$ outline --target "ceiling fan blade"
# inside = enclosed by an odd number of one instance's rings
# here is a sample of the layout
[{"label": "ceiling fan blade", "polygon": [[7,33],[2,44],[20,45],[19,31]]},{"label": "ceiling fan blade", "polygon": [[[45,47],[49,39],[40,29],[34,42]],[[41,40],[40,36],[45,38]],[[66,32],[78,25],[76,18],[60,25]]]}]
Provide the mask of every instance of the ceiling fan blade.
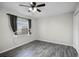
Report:
[{"label": "ceiling fan blade", "polygon": [[18,5],[20,6],[29,7],[31,6],[23,5]]},{"label": "ceiling fan blade", "polygon": [[41,12],[41,10],[39,9],[36,10],[39,12]]},{"label": "ceiling fan blade", "polygon": [[44,4],[39,4],[41,5],[37,5],[37,7],[42,7],[46,5]]},{"label": "ceiling fan blade", "polygon": [[37,2],[32,2],[35,7],[36,3]]}]

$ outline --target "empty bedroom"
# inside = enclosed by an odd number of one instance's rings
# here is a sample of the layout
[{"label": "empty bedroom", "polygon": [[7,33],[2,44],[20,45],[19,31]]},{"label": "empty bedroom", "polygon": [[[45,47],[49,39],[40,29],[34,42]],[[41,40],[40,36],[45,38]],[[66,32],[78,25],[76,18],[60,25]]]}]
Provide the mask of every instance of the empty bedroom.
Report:
[{"label": "empty bedroom", "polygon": [[31,1],[33,2],[0,2],[0,57],[78,57],[79,55],[79,2],[35,2]]}]

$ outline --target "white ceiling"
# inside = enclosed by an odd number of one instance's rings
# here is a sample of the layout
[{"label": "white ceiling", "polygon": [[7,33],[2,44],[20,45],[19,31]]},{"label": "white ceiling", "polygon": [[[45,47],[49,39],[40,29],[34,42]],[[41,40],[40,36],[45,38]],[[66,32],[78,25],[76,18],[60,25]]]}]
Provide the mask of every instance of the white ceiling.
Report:
[{"label": "white ceiling", "polygon": [[[77,2],[45,2],[46,6],[44,7],[40,7],[39,9],[43,11],[39,13],[40,12],[33,12],[35,13],[29,12],[28,11],[28,7],[24,8],[26,7],[19,6],[19,4],[25,4],[29,5],[29,2],[0,2],[0,6],[6,8],[11,9],[20,13],[26,15],[38,18],[44,17],[57,15],[70,12],[74,11],[75,8],[77,4]],[[43,2],[38,2],[38,4],[39,4]]]}]

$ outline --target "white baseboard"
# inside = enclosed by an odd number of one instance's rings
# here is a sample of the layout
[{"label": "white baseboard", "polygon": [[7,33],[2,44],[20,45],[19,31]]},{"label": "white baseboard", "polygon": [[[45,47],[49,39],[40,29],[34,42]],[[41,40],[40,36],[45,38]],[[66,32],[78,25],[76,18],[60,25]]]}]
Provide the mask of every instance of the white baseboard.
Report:
[{"label": "white baseboard", "polygon": [[35,40],[30,40],[32,41],[22,43],[22,44],[17,45],[8,49],[1,51],[0,54],[13,49],[21,46],[29,43]]},{"label": "white baseboard", "polygon": [[60,44],[65,45],[72,46],[72,45],[61,43],[54,42],[46,39],[41,38],[37,39],[39,40],[52,43]]}]

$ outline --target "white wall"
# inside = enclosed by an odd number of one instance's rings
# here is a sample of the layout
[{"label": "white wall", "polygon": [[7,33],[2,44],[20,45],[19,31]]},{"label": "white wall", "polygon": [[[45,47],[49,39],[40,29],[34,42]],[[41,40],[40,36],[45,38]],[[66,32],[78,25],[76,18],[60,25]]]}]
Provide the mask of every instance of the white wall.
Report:
[{"label": "white wall", "polygon": [[75,11],[73,15],[73,45],[76,49],[78,52],[79,55],[79,4],[78,4]]},{"label": "white wall", "polygon": [[[25,17],[23,15],[19,14],[19,13],[12,10],[5,9],[1,9],[0,12],[0,53],[2,53],[3,52],[14,48],[27,43],[36,39],[36,34],[37,36],[36,31],[36,22],[35,18],[32,18],[32,27],[31,31],[32,29],[32,34],[31,35],[27,35],[19,36],[16,37],[11,30],[9,20],[9,18],[7,14],[8,13],[14,14],[20,16]],[[32,17],[28,17],[26,18],[30,18]]]},{"label": "white wall", "polygon": [[38,35],[39,40],[41,40],[55,43],[60,44],[68,45],[72,46],[73,44],[72,31],[72,25],[73,17],[73,13],[71,12],[72,13],[68,13],[60,15],[55,16],[51,17],[53,16],[49,17],[38,19],[38,27],[39,37]]}]

